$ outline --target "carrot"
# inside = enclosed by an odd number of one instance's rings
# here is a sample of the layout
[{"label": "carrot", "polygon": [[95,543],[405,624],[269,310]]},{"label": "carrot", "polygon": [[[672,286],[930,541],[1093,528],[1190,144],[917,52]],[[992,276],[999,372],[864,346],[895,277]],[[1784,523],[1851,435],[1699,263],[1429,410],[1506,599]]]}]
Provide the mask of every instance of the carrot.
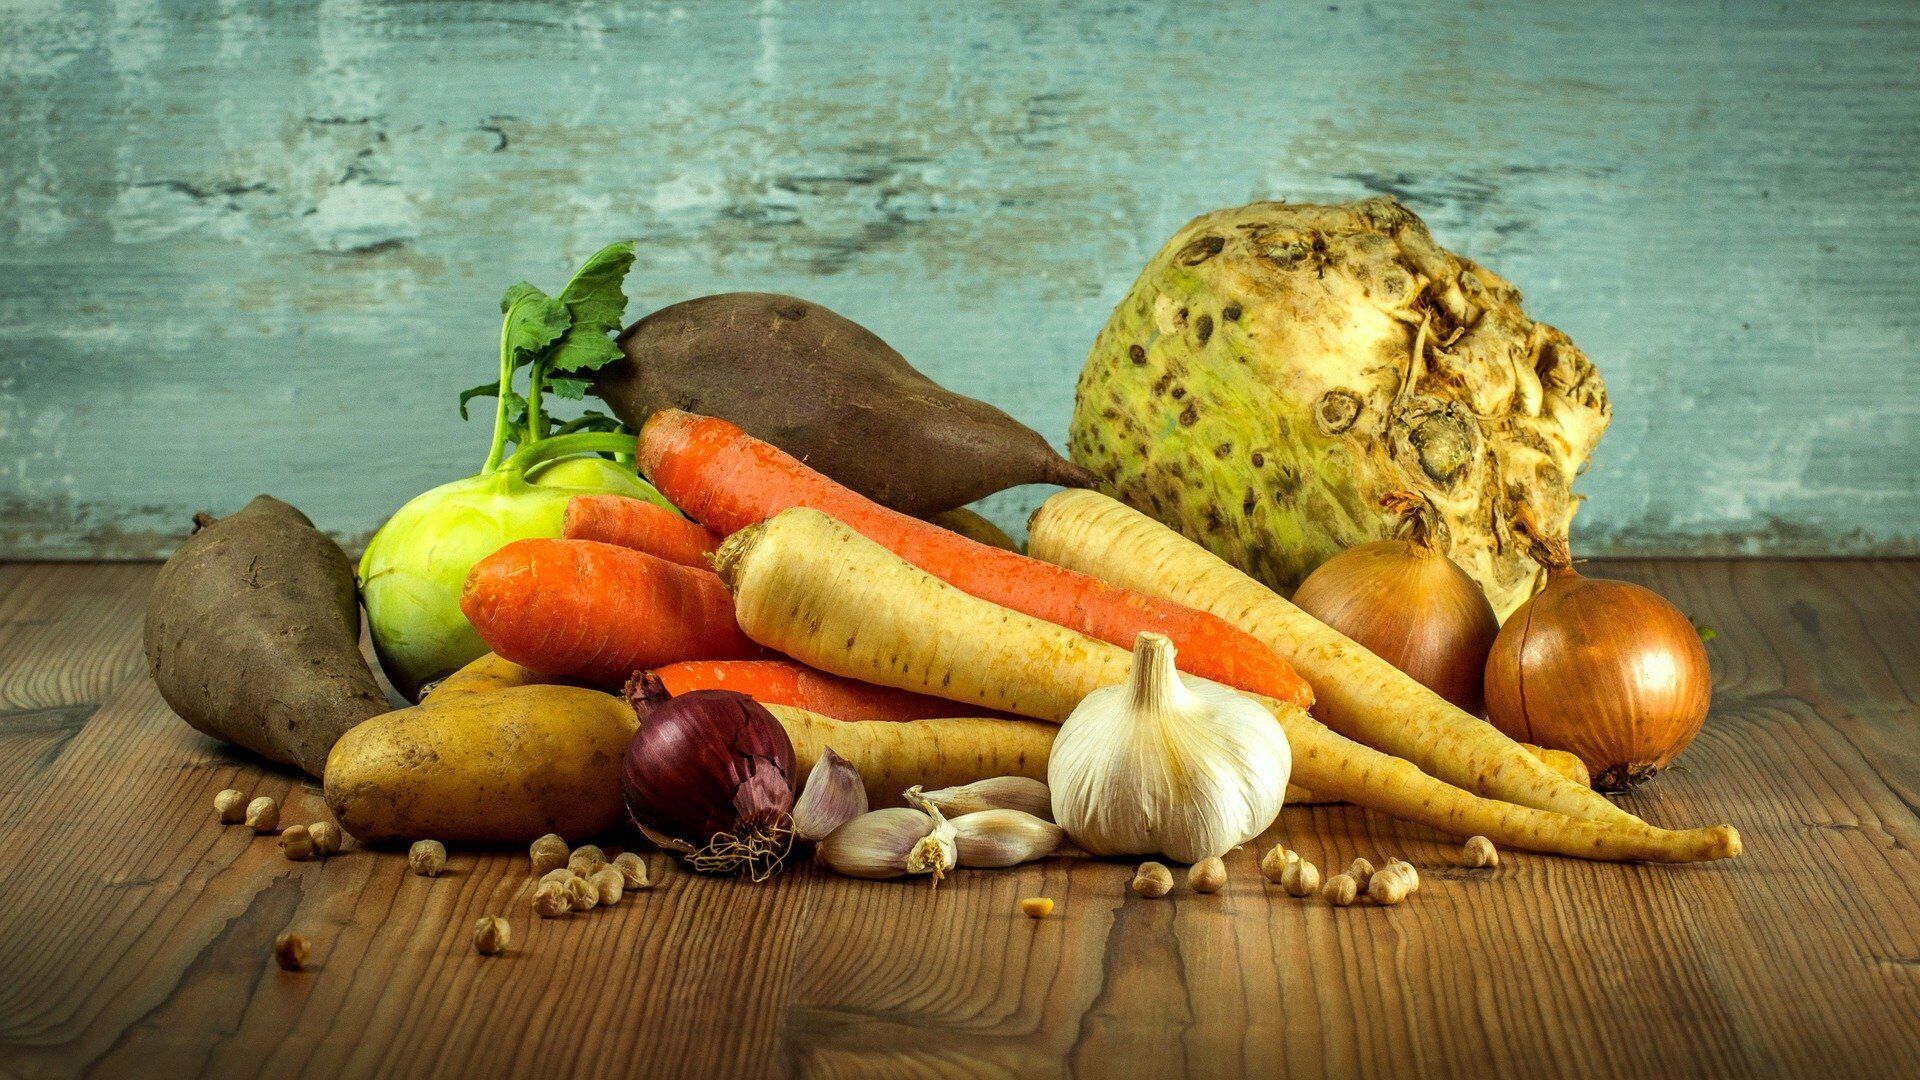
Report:
[{"label": "carrot", "polygon": [[728,592],[714,573],[678,565],[642,552],[591,541],[538,538],[512,542],[474,566],[462,592],[461,609],[487,646],[502,658],[548,675],[576,678],[602,686],[620,686],[637,670],[694,658],[749,658],[764,654],[736,625]]},{"label": "carrot", "polygon": [[906,721],[953,716],[956,707],[950,701],[832,675],[789,660],[730,660],[722,661],[685,661],[654,669],[668,693],[675,696],[695,690],[722,689],[742,693],[763,704],[787,706],[847,721]]},{"label": "carrot", "polygon": [[638,451],[644,473],[669,500],[710,529],[725,536],[795,506],[812,507],[839,520],[923,570],[979,598],[1016,609],[1127,648],[1143,629],[1164,633],[1178,647],[1181,668],[1191,674],[1302,705],[1310,703],[1314,691],[1270,649],[1216,617],[1109,585],[1096,579],[968,539],[943,528],[888,509],[840,485],[768,443],[751,437],[729,422],[670,409],[657,412],[644,425]]},{"label": "carrot", "polygon": [[626,496],[601,494],[576,496],[569,500],[565,510],[562,535],[567,538],[604,542],[641,551],[680,565],[709,570],[711,553],[718,547],[719,538],[701,526],[676,515],[653,502]]},{"label": "carrot", "polygon": [[783,705],[771,704],[767,707],[784,728],[794,749],[798,775],[807,776],[823,747],[830,747],[849,762],[862,779],[873,807],[904,805],[902,793],[915,783],[930,790],[1001,776],[1025,776],[1045,782],[1049,751],[1058,726],[1040,721],[977,717],[933,718],[899,722],[856,722],[835,719]]},{"label": "carrot", "polygon": [[[735,611],[743,630],[760,643],[835,673],[1055,722],[1063,720],[1090,691],[1125,681],[1131,661],[1128,650],[969,595],[902,561],[852,529],[816,511],[795,508],[728,538],[716,557],[721,576],[735,593]],[[1339,798],[1455,835],[1483,835],[1503,846],[1599,859],[1680,862],[1730,857],[1740,851],[1739,833],[1727,826],[1672,832],[1635,821],[1593,821],[1482,798],[1423,773],[1414,764],[1341,737],[1292,704],[1253,694],[1285,728],[1293,754],[1295,779],[1324,796]]]},{"label": "carrot", "polygon": [[1571,781],[1487,722],[1465,712],[1188,539],[1119,502],[1096,492],[1078,491],[1056,494],[1033,516],[1029,541],[1035,556],[1168,600],[1214,613],[1255,636],[1307,674],[1318,690],[1313,714],[1340,734],[1409,760],[1438,779],[1487,797],[1599,821],[1638,820],[1583,784]]}]

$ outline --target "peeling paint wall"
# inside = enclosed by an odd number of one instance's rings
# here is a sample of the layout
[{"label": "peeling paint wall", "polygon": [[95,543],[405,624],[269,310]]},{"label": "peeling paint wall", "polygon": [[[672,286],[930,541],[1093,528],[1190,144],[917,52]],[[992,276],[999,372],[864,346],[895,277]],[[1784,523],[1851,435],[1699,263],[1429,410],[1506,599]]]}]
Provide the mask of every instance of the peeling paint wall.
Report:
[{"label": "peeling paint wall", "polygon": [[[521,276],[549,286],[607,239],[639,237],[632,315],[702,292],[749,288],[797,292],[865,322],[948,386],[996,402],[1061,442],[1084,350],[1147,256],[1194,213],[1254,199],[1399,195],[1447,242],[1522,286],[1534,314],[1567,330],[1602,366],[1618,418],[1582,488],[1587,552],[1920,554],[1920,6],[1908,0],[1811,4],[1253,3],[579,3],[434,4],[9,0],[0,19],[0,556],[149,556],[169,550],[195,509],[228,510],[271,490],[351,542],[412,494],[476,468],[487,432],[455,415],[453,397],[493,369],[499,292]],[[1020,490],[988,501],[989,514],[1014,526],[1044,493]]]}]

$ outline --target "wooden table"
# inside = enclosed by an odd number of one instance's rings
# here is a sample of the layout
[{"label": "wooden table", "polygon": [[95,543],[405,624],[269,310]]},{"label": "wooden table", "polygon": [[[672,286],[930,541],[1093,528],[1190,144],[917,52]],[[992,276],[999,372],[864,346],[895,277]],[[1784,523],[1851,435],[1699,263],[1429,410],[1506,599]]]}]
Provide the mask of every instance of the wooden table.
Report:
[{"label": "wooden table", "polygon": [[[1735,822],[1747,853],[1731,863],[1685,868],[1603,865],[1507,852],[1497,872],[1458,869],[1456,844],[1347,806],[1288,808],[1274,833],[1325,868],[1396,853],[1424,867],[1424,889],[1401,908],[1337,908],[1288,898],[1259,878],[1252,849],[1235,854],[1224,894],[1140,900],[1126,890],[1130,866],[1065,858],[1011,871],[961,873],[942,886],[850,882],[801,868],[767,886],[695,878],[650,855],[659,886],[614,908],[545,922],[531,917],[525,853],[455,852],[443,878],[408,876],[401,856],[353,849],[324,862],[288,863],[271,840],[215,822],[211,795],[228,786],[282,798],[288,824],[325,813],[316,786],[224,750],[172,718],[146,677],[137,642],[147,565],[0,566],[0,1072],[12,1075],[564,1075],[1346,1075],[1439,1076],[1912,1075],[1920,1056],[1920,630],[1920,564],[1905,562],[1611,563],[1606,572],[1651,583],[1721,633],[1709,647],[1720,682],[1712,718],[1684,765],[1626,801],[1656,823]],[[468,943],[475,918],[492,912],[513,921],[513,951],[481,958]],[[292,928],[313,940],[312,970],[284,973],[271,959],[274,936]],[[1030,895],[1055,897],[1056,915],[1036,924],[1014,910]]]}]

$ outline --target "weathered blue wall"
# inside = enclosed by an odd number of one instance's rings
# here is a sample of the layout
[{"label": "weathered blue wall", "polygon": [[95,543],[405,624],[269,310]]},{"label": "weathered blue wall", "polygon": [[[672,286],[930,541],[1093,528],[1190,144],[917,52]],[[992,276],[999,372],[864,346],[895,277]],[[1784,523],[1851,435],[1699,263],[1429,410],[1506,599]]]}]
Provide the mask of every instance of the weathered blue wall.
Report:
[{"label": "weathered blue wall", "polygon": [[[1512,0],[1284,4],[952,3],[429,4],[10,0],[0,18],[0,555],[141,556],[164,551],[194,508],[232,509],[261,489],[294,501],[343,537],[361,537],[410,494],[477,467],[487,435],[455,418],[453,394],[491,371],[499,292],[519,276],[554,287],[574,262],[610,238],[639,237],[633,313],[699,293],[748,287],[803,293],[865,322],[949,386],[995,401],[1060,441],[1084,350],[1149,253],[1190,215],[1246,200],[1398,194],[1451,246],[1488,263],[1526,290],[1532,313],[1569,331],[1606,373],[1618,417],[1588,478],[1582,536],[1587,551],[1842,553],[1920,551],[1920,3],[1546,4]],[[1041,493],[1015,492],[988,508],[1015,523]]]}]

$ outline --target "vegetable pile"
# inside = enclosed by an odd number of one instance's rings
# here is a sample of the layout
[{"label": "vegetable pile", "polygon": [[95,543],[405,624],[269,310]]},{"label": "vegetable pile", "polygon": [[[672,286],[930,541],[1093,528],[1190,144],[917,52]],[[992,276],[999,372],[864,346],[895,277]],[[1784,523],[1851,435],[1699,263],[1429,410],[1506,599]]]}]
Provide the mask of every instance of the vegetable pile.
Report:
[{"label": "vegetable pile", "polygon": [[[1690,622],[1652,592],[1571,570],[1567,481],[1606,419],[1597,377],[1565,340],[1525,320],[1504,283],[1438,249],[1404,210],[1259,207],[1193,224],[1116,313],[1083,377],[1073,447],[1141,510],[1079,485],[1092,480],[999,410],[939,388],[863,327],[795,298],[743,292],[674,304],[621,331],[632,244],[602,249],[553,297],[523,282],[506,292],[497,378],[460,396],[494,398],[493,435],[482,470],[406,503],[369,543],[357,579],[380,669],[411,706],[394,710],[359,645],[354,579],[343,553],[296,510],[266,496],[199,531],[162,570],[147,617],[147,657],[163,696],[194,727],[320,777],[335,822],[294,823],[279,839],[287,859],[325,857],[348,835],[363,845],[408,844],[416,873],[437,876],[455,844],[531,844],[531,910],[543,919],[614,904],[652,881],[644,858],[580,842],[631,831],[696,871],[766,881],[804,858],[850,878],[941,880],[1046,858],[1069,846],[1094,857],[1141,857],[1127,888],[1144,899],[1226,887],[1225,854],[1268,833],[1288,802],[1342,800],[1462,839],[1461,867],[1492,868],[1501,848],[1601,860],[1696,863],[1740,853],[1732,826],[1661,829],[1603,796],[1650,778],[1686,746],[1705,718],[1712,675]],[[1396,856],[1329,875],[1282,843],[1259,860],[1264,878],[1291,897],[1391,907],[1420,890],[1420,872]],[[1458,470],[1433,472],[1455,405],[1487,394],[1486,357],[1523,339],[1537,363],[1507,390],[1553,396],[1555,412],[1462,441]],[[1372,388],[1328,431],[1333,372],[1308,369],[1284,319],[1308,311],[1331,356],[1409,334],[1410,368]],[[1063,484],[1029,522],[1028,552],[960,503],[1028,481]],[[278,805],[225,790],[214,800],[221,820],[277,833]],[[1362,424],[1395,450],[1352,471],[1330,439]],[[593,391],[614,409],[556,421],[548,405]],[[509,924],[491,915],[473,933],[483,955],[509,948]],[[1276,414],[1259,412],[1236,380],[1277,378]],[[1516,536],[1546,575],[1542,592],[1504,560]],[[1222,499],[1222,490],[1291,493],[1282,512]],[[1289,247],[1308,225],[1343,239],[1320,256]],[[1383,262],[1356,222],[1393,233],[1401,255]],[[1312,286],[1301,275],[1310,256],[1338,280]],[[1244,240],[1216,242],[1219,222],[1245,220]],[[1025,897],[1022,912],[1052,918],[1051,898]],[[1244,260],[1278,260],[1256,289]],[[1140,417],[1184,398],[1170,424]],[[1291,602],[1270,586],[1306,578]]]}]

